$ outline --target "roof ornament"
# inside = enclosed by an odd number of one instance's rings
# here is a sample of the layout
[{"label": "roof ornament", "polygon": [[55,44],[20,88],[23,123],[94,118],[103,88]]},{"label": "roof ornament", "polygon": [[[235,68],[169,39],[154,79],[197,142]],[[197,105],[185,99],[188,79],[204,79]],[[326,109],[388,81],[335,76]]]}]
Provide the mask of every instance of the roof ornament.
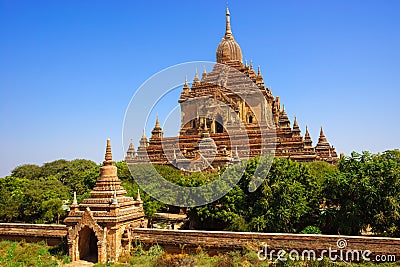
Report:
[{"label": "roof ornament", "polygon": [[156,116],[155,128],[161,128],[158,117],[158,113]]},{"label": "roof ornament", "polygon": [[117,197],[116,196],[116,192],[114,189],[112,204],[114,205],[118,204]]},{"label": "roof ornament", "polygon": [[230,13],[228,7],[226,7],[226,27],[225,38],[231,38],[232,36],[232,34],[230,22]]},{"label": "roof ornament", "polygon": [[78,204],[76,195],[76,191],[74,191],[74,195],[72,205],[77,205]]}]

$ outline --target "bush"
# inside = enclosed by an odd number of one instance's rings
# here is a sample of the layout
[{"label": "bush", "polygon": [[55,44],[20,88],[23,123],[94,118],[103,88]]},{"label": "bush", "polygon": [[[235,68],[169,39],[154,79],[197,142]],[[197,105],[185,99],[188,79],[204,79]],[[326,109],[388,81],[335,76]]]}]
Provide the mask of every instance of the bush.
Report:
[{"label": "bush", "polygon": [[319,227],[315,226],[308,226],[304,228],[300,233],[301,234],[322,234],[322,232]]}]

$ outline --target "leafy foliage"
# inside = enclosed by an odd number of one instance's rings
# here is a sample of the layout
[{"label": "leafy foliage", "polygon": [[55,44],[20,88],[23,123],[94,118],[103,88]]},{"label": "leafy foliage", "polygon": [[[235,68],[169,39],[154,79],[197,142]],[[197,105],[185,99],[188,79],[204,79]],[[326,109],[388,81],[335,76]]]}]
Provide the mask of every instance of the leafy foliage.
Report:
[{"label": "leafy foliage", "polygon": [[[287,159],[275,158],[270,171],[264,174],[265,178],[255,192],[249,192],[248,188],[251,183],[258,163],[263,164],[263,158],[254,158],[218,172],[183,174],[178,170],[168,166],[153,166],[140,165],[130,169],[124,161],[116,162],[118,174],[129,196],[136,198],[138,190],[144,203],[144,211],[149,220],[149,227],[155,213],[173,208],[160,202],[147,192],[153,193],[149,187],[144,191],[137,183],[141,179],[151,179],[151,174],[154,169],[169,182],[182,186],[195,187],[208,184],[217,179],[224,170],[227,176],[226,184],[214,190],[222,190],[238,177],[237,170],[246,167],[240,180],[224,197],[210,204],[190,209],[188,213],[192,227],[200,229],[220,229],[236,231],[281,232],[319,232],[331,234],[346,234],[357,235],[371,226],[373,234],[400,237],[400,150],[393,150],[373,155],[369,152],[355,153],[341,158],[335,167],[324,162],[298,163]],[[67,212],[62,208],[63,204],[72,199],[72,193],[76,190],[79,202],[88,196],[98,177],[100,165],[88,160],[78,159],[73,161],[57,160],[40,166],[29,164],[16,167],[9,176],[0,179],[0,222],[52,223],[62,221]]]},{"label": "leafy foliage", "polygon": [[68,213],[63,207],[63,202],[66,203],[72,199],[72,194],[75,190],[79,196],[84,195],[90,191],[99,175],[99,166],[95,163],[91,161],[82,159],[71,160],[73,161],[59,160],[47,163],[42,166],[28,164],[16,167],[11,173],[11,176],[0,179],[0,222],[7,222],[46,223],[60,223]]}]

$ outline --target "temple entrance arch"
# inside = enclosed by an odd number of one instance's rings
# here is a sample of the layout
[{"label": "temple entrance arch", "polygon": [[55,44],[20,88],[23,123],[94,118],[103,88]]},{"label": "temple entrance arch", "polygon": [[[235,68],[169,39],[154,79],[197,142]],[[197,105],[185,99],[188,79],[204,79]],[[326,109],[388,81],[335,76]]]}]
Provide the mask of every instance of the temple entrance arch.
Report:
[{"label": "temple entrance arch", "polygon": [[79,259],[89,261],[94,263],[98,262],[98,248],[97,244],[98,240],[93,229],[87,226],[85,226],[80,230],[79,235],[78,249],[79,253]]}]

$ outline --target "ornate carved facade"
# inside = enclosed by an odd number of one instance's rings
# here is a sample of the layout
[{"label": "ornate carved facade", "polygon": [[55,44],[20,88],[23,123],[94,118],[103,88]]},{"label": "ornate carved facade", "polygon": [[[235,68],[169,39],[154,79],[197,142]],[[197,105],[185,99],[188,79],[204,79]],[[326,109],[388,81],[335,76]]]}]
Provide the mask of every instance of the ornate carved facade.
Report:
[{"label": "ornate carved facade", "polygon": [[[172,165],[180,169],[189,170],[201,170],[208,167],[212,168],[225,166],[244,158],[260,155],[263,149],[273,151],[276,156],[290,158],[297,161],[314,161],[319,160],[333,163],[338,159],[334,147],[329,144],[321,127],[320,138],[314,147],[306,125],[305,135],[301,136],[301,132],[296,116],[292,126],[283,105],[281,108],[280,98],[273,96],[271,89],[265,86],[264,81],[260,68],[256,71],[251,64],[243,64],[241,48],[235,40],[231,30],[229,9],[226,9],[226,29],[224,37],[218,46],[216,56],[217,63],[209,73],[205,69],[200,80],[197,70],[191,86],[185,80],[179,101],[181,109],[181,126],[180,135],[176,137],[163,137],[163,132],[157,117],[155,126],[149,141],[144,132],[136,152],[131,141],[126,157],[127,164],[133,164],[147,162]],[[262,147],[261,136],[263,132],[267,136],[263,139],[268,143],[266,147]],[[235,132],[235,140],[240,140],[234,145],[231,132]],[[245,138],[249,138],[248,145],[244,145]]]},{"label": "ornate carved facade", "polygon": [[127,197],[125,189],[121,186],[121,182],[117,175],[117,170],[112,159],[110,140],[108,140],[105,157],[99,178],[90,194],[90,198],[84,200],[78,205],[75,192],[74,195],[74,200],[67,218],[64,221],[68,228],[67,240],[68,242],[69,255],[72,261],[83,259],[89,261],[105,263],[108,259],[116,261],[122,253],[129,252],[132,244],[132,229],[139,227],[143,223],[144,217],[142,202],[140,198],[139,191],[136,200],[131,197]]}]

